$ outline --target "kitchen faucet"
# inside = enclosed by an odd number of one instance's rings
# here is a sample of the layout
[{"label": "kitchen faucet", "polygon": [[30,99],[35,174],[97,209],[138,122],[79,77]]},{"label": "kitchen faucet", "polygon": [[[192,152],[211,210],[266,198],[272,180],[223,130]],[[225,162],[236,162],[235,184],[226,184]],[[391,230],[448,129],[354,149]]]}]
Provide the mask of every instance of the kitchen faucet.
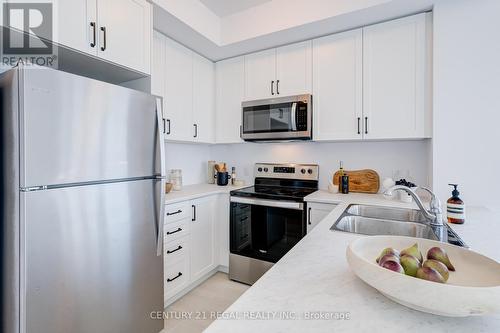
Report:
[{"label": "kitchen faucet", "polygon": [[[396,185],[384,191],[384,195],[392,196],[394,191],[404,191],[411,195],[422,213],[426,218],[428,220],[431,227],[434,231],[438,237],[440,241],[447,241],[447,231],[443,222],[443,216],[440,199],[429,189],[424,187],[418,187],[410,188],[406,186],[400,185]],[[424,206],[422,201],[416,192],[417,189],[421,189],[428,192],[431,196],[431,200],[429,205],[430,209],[428,211]]]}]

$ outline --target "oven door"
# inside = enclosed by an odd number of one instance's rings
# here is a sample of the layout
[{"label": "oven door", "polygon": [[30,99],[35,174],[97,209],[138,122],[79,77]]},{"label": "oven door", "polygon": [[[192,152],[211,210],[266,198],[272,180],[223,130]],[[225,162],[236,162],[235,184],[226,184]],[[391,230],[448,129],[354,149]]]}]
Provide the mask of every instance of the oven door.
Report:
[{"label": "oven door", "polygon": [[249,102],[242,102],[242,126],[241,135],[242,139],[249,141],[266,140],[306,139],[311,139],[311,95],[302,95]]},{"label": "oven door", "polygon": [[287,201],[258,199],[254,198],[231,196],[230,248],[230,253],[275,263],[280,259],[296,244],[303,238],[306,232],[306,220],[304,203]]}]

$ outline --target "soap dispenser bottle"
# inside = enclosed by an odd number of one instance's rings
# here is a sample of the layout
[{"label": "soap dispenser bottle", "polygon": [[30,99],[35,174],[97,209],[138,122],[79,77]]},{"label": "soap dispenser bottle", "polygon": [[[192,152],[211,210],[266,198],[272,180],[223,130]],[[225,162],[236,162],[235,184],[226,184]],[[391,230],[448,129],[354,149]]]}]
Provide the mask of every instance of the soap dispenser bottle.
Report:
[{"label": "soap dispenser bottle", "polygon": [[452,192],[452,196],[447,202],[447,217],[449,223],[459,224],[463,224],[465,221],[465,205],[463,201],[459,197],[458,184],[448,184],[454,187]]}]

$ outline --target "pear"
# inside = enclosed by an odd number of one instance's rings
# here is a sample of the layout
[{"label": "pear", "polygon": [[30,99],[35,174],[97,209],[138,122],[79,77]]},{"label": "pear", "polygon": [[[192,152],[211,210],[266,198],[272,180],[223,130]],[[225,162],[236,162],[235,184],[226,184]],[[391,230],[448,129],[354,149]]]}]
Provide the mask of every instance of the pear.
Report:
[{"label": "pear", "polygon": [[388,269],[397,273],[405,274],[403,267],[397,262],[396,261],[388,260],[387,260],[383,263],[382,267]]},{"label": "pear", "polygon": [[405,274],[410,276],[415,277],[417,273],[417,270],[421,267],[421,263],[420,262],[417,258],[413,256],[408,254],[403,254],[400,259],[400,263],[404,269],[405,273]]},{"label": "pear", "polygon": [[388,254],[391,254],[396,256],[399,257],[400,255],[399,251],[395,249],[391,248],[385,248],[381,253],[377,259],[376,260],[377,263],[379,263],[379,260],[384,256]]},{"label": "pear", "polygon": [[423,267],[428,267],[432,268],[437,271],[438,271],[445,281],[445,282],[448,280],[449,276],[449,271],[445,264],[439,261],[432,259],[428,259],[423,263]]},{"label": "pear", "polygon": [[422,267],[417,270],[417,272],[416,277],[422,279],[435,282],[441,283],[445,283],[444,279],[438,271],[432,268],[428,267]]},{"label": "pear", "polygon": [[387,254],[380,258],[380,259],[378,263],[381,266],[383,266],[384,262],[389,261],[394,261],[398,263],[400,263],[400,259],[399,257],[394,255],[395,254]]},{"label": "pear", "polygon": [[455,269],[450,260],[445,250],[439,247],[434,247],[430,249],[429,250],[427,254],[427,259],[433,259],[443,263],[450,271],[455,271]]},{"label": "pear", "polygon": [[418,248],[418,244],[416,242],[414,245],[401,251],[401,256],[407,254],[407,255],[411,255],[418,259],[421,263],[423,260],[423,258],[421,253]]}]

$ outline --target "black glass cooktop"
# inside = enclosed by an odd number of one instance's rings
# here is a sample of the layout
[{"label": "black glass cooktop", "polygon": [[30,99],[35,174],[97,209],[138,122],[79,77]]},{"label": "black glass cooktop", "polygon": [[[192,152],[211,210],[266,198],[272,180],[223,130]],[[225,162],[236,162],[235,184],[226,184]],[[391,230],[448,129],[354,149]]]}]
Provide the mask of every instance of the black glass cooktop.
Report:
[{"label": "black glass cooktop", "polygon": [[231,195],[236,196],[251,197],[267,199],[284,200],[303,201],[304,197],[318,190],[317,182],[295,182],[287,181],[271,182],[268,180],[263,183],[256,180],[256,185],[237,190],[231,192]]}]

